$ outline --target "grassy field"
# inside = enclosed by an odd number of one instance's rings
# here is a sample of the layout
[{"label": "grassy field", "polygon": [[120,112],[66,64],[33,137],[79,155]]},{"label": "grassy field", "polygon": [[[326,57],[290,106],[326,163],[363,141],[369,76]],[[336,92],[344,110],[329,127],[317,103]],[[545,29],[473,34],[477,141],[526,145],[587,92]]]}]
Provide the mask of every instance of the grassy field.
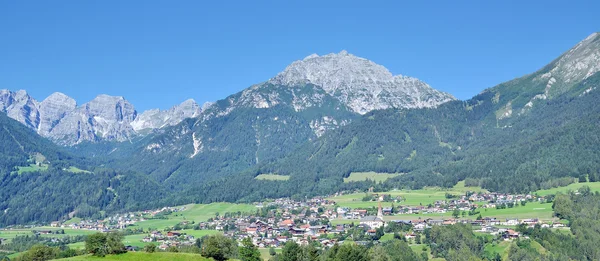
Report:
[{"label": "grassy field", "polygon": [[584,183],[574,183],[564,187],[553,188],[545,190],[539,190],[534,193],[536,193],[541,196],[543,196],[551,194],[555,194],[559,192],[566,193],[569,191],[575,191],[579,189],[584,186],[588,186],[592,192],[599,191],[600,191],[600,182],[586,182]]},{"label": "grassy field", "polygon": [[[439,200],[445,200],[446,193],[457,195],[463,195],[466,191],[487,192],[483,189],[478,187],[465,187],[463,182],[459,182],[455,187],[447,189],[443,188],[431,187],[418,190],[396,190],[378,193],[381,194],[389,194],[393,197],[399,196],[402,197],[402,201],[394,204],[396,206],[400,205],[409,206],[427,205]],[[367,194],[363,193],[355,193],[327,198],[336,201],[341,207],[361,208],[377,207],[378,202],[372,201],[363,202],[362,198]],[[382,202],[382,207],[391,206],[392,202]]]},{"label": "grassy field", "polygon": [[492,254],[492,256],[496,254],[497,252],[502,258],[502,260],[508,260],[508,253],[511,242],[509,241],[502,241],[502,242],[490,244],[486,244],[485,249],[484,251]]},{"label": "grassy field", "polygon": [[154,253],[136,252],[129,252],[124,254],[118,255],[109,255],[105,257],[81,256],[64,259],[58,259],[65,261],[87,261],[91,260],[114,261],[144,261],[148,260],[153,261],[208,261],[213,259],[208,259],[196,254],[180,253],[158,252]]},{"label": "grassy field", "polygon": [[[551,203],[544,203],[532,202],[534,203],[529,203],[525,206],[518,206],[513,208],[499,209],[479,209],[482,217],[493,217],[501,219],[512,218],[524,219],[525,218],[538,218],[544,220],[548,220],[552,219],[552,214],[553,212]],[[429,218],[436,219],[441,219],[452,218],[452,212],[446,212],[448,213],[418,214],[410,214],[390,216],[385,216],[384,220],[410,220],[422,218],[423,219]],[[477,215],[471,216],[466,215],[466,218],[476,219]]]},{"label": "grassy field", "polygon": [[17,167],[17,172],[19,175],[23,173],[28,172],[44,171],[48,169],[48,165],[46,164],[41,164],[41,166],[39,166],[35,164],[31,164],[28,166],[21,166]]},{"label": "grassy field", "polygon": [[348,178],[344,178],[344,183],[360,181],[372,180],[378,183],[386,181],[387,179],[395,177],[401,175],[399,174],[386,173],[366,172],[352,172]]},{"label": "grassy field", "polygon": [[[261,256],[263,260],[268,260],[272,257],[271,256],[269,253],[269,249],[267,248],[263,248],[259,249]],[[275,248],[275,252],[277,253],[281,253],[282,251],[282,249],[280,248]]]},{"label": "grassy field", "polygon": [[65,225],[76,224],[82,221],[82,219],[77,217],[74,217],[64,222]]},{"label": "grassy field", "polygon": [[146,229],[158,229],[160,230],[171,227],[184,221],[189,221],[202,222],[214,217],[218,213],[223,214],[227,212],[256,212],[256,207],[252,205],[244,204],[220,203],[213,203],[211,204],[195,204],[185,205],[186,210],[174,213],[168,216],[168,219],[156,219],[148,220],[136,223],[133,227],[140,227]]},{"label": "grassy field", "polygon": [[274,174],[261,174],[255,177],[256,180],[262,180],[279,181],[287,181],[291,177],[282,175]]}]

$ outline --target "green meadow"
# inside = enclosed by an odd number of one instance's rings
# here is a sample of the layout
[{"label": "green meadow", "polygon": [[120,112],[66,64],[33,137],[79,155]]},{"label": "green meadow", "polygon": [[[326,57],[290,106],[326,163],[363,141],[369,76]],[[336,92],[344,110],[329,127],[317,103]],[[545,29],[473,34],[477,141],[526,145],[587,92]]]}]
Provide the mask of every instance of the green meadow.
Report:
[{"label": "green meadow", "polygon": [[[455,195],[463,195],[467,191],[485,192],[486,190],[476,187],[465,187],[463,182],[459,182],[455,187],[447,189],[435,187],[429,187],[418,190],[394,190],[386,192],[380,192],[377,194],[389,194],[393,197],[401,196],[402,201],[393,204],[396,206],[401,205],[410,206],[427,205],[436,201],[446,199],[445,195],[447,193]],[[353,193],[344,195],[331,197],[327,199],[333,200],[340,206],[354,208],[362,208],[377,207],[379,202],[371,201],[362,201],[362,199],[367,193]],[[382,202],[382,207],[391,206],[392,202]]]},{"label": "green meadow", "polygon": [[183,206],[186,210],[178,212],[175,212],[167,216],[167,219],[151,219],[137,223],[133,226],[145,229],[156,229],[161,230],[170,228],[184,221],[202,222],[214,217],[217,213],[222,214],[229,212],[235,212],[239,211],[243,213],[246,212],[256,212],[256,207],[252,205],[246,204],[220,203],[212,203],[210,204],[191,204]]},{"label": "green meadow", "polygon": [[[260,248],[259,251],[263,260],[268,260],[272,257],[271,256],[269,253],[269,249],[267,248]],[[280,248],[275,248],[275,252],[277,253],[281,253],[282,251],[282,249]]]},{"label": "green meadow", "polygon": [[[553,212],[552,207],[552,203],[547,203],[531,202],[524,206],[519,205],[512,208],[500,209],[491,208],[487,209],[479,208],[480,213],[482,217],[493,217],[501,219],[514,218],[522,219],[529,218],[537,218],[545,220],[549,220],[553,218],[552,215]],[[421,218],[424,219],[428,218],[439,219],[452,218],[452,212],[448,211],[447,213],[417,214],[406,214],[391,216],[385,216],[384,219],[389,220],[412,220]],[[465,218],[475,219],[477,215],[470,216],[466,215]],[[462,216],[458,217],[462,219]]]},{"label": "green meadow", "polygon": [[544,190],[539,190],[533,193],[539,194],[537,195],[543,196],[551,194],[557,194],[558,192],[565,193],[569,192],[570,191],[575,191],[579,189],[584,186],[588,186],[592,192],[600,191],[600,182],[586,182],[582,183],[574,183],[564,187],[553,188]]},{"label": "green meadow", "polygon": [[21,166],[17,167],[17,172],[19,175],[23,173],[30,172],[42,171],[46,171],[48,169],[48,165],[46,164],[42,164],[39,166],[35,164],[31,164],[28,166]]}]

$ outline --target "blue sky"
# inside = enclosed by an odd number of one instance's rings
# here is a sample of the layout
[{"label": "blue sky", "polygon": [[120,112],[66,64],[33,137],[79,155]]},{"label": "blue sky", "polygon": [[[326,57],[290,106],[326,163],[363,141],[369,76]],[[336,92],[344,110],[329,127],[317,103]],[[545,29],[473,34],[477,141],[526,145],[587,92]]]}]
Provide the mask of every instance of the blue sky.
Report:
[{"label": "blue sky", "polygon": [[65,93],[83,104],[101,93],[123,96],[134,104],[139,111],[151,108],[166,109],[191,97],[200,103],[220,99],[274,76],[292,62],[313,53],[323,54],[345,50],[383,65],[393,73],[421,78],[435,88],[451,93],[461,99],[467,99],[486,88],[537,70],[590,34],[600,30],[599,1],[333,1],[72,1],[0,1],[0,89],[25,89],[39,101],[56,90]]}]

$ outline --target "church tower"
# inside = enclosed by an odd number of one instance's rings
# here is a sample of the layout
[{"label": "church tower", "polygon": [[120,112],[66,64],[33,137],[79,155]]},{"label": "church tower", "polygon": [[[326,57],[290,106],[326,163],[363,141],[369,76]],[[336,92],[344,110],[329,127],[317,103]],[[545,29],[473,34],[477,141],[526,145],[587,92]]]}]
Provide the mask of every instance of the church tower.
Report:
[{"label": "church tower", "polygon": [[379,201],[378,208],[377,217],[383,219],[383,213],[382,208],[381,201]]}]

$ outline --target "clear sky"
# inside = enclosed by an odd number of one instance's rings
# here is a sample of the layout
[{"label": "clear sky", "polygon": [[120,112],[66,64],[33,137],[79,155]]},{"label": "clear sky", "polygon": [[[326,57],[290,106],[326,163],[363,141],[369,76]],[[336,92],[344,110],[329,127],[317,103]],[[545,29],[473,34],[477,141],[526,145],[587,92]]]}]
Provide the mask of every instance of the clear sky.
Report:
[{"label": "clear sky", "polygon": [[248,0],[238,1],[111,1],[0,1],[0,89],[25,89],[39,101],[56,90],[65,93],[83,104],[101,93],[123,96],[134,104],[139,111],[151,108],[166,109],[191,97],[200,103],[217,100],[272,77],[292,62],[314,53],[323,54],[345,50],[383,65],[393,73],[421,78],[435,88],[451,93],[461,99],[467,99],[486,88],[537,70],[590,34],[600,30],[600,1],[481,1],[335,1],[289,1],[285,0],[271,1]]}]

